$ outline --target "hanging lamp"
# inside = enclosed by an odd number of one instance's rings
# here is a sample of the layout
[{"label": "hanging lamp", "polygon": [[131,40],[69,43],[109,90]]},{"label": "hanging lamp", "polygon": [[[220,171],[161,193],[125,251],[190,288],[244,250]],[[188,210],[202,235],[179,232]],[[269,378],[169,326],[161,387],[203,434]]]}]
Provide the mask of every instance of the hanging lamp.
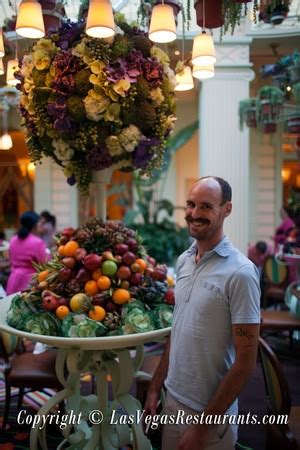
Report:
[{"label": "hanging lamp", "polygon": [[7,64],[7,69],[6,82],[8,85],[15,86],[19,83],[19,79],[18,81],[14,76],[14,73],[18,70],[19,66],[18,65],[18,60],[16,57],[15,59],[9,60]]},{"label": "hanging lamp", "polygon": [[0,75],[3,75],[5,73],[4,68],[3,60],[1,56],[0,61]]},{"label": "hanging lamp", "polygon": [[176,31],[176,25],[173,8],[169,5],[163,3],[154,6],[152,10],[151,18],[148,37],[151,41],[159,43],[166,43],[171,42],[175,40],[177,36]]},{"label": "hanging lamp", "polygon": [[1,113],[2,117],[2,125],[3,133],[0,137],[0,150],[7,150],[11,149],[13,145],[11,136],[8,133],[8,126],[7,113],[9,109],[9,108],[4,96],[4,102],[2,105],[2,109]]},{"label": "hanging lamp", "polygon": [[36,0],[22,0],[18,10],[16,25],[16,33],[23,37],[35,39],[41,38],[45,36],[45,31],[42,10],[41,4]]},{"label": "hanging lamp", "polygon": [[191,68],[189,65],[185,65],[183,69],[183,70],[176,74],[176,79],[178,84],[173,88],[177,91],[185,91],[193,89],[194,85]]},{"label": "hanging lamp", "polygon": [[216,60],[215,49],[213,40],[212,36],[206,33],[205,26],[205,0],[203,0],[203,26],[202,33],[196,36],[193,41],[192,58],[192,62],[194,65],[205,66],[215,64]]},{"label": "hanging lamp", "polygon": [[89,36],[97,38],[107,38],[115,35],[115,26],[113,14],[112,6],[109,0],[90,0],[85,31]]},{"label": "hanging lamp", "polygon": [[5,56],[4,40],[3,39],[3,31],[1,27],[0,32],[0,57],[3,58],[1,57]]},{"label": "hanging lamp", "polygon": [[192,73],[193,77],[201,80],[204,79],[208,79],[214,77],[215,73],[214,69],[214,65],[200,66],[194,65],[193,68]]}]

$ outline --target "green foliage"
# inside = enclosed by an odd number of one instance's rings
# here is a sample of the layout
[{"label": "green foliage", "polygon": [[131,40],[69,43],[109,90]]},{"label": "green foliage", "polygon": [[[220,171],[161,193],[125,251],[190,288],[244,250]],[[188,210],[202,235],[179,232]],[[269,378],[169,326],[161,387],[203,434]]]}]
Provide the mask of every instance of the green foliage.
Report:
[{"label": "green foliage", "polygon": [[300,191],[296,191],[291,188],[290,189],[288,200],[288,207],[292,216],[294,219],[299,218],[300,214]]},{"label": "green foliage", "polygon": [[279,87],[269,85],[267,86],[262,86],[258,93],[258,97],[261,99],[267,99],[272,104],[278,104],[282,103],[284,98],[283,93]]},{"label": "green foliage", "polygon": [[258,122],[258,115],[260,107],[260,103],[258,98],[254,97],[250,97],[252,98],[245,99],[240,101],[239,106],[240,131],[241,130],[243,130],[244,123],[248,124],[247,123],[249,116],[252,113],[255,117]]}]

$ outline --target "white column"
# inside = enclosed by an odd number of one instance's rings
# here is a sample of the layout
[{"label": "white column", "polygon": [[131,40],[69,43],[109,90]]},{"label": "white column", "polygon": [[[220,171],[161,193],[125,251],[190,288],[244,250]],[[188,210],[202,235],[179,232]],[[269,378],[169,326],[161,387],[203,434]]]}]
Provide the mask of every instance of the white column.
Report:
[{"label": "white column", "polygon": [[202,82],[200,97],[200,147],[199,170],[200,176],[210,175],[219,176],[225,179],[230,183],[233,193],[233,212],[226,221],[225,228],[226,233],[237,248],[246,253],[249,236],[249,182],[249,132],[246,126],[242,133],[239,128],[239,118],[238,113],[239,101],[249,97],[249,83],[254,77],[249,60],[249,46],[251,39],[245,38],[241,40],[229,40],[216,45],[217,57],[216,74],[214,78]]},{"label": "white column", "polygon": [[60,167],[52,162],[49,158],[44,158],[41,165],[38,164],[36,168],[36,174],[34,190],[34,208],[39,213],[43,210],[48,210],[56,216],[57,222],[57,230],[59,231],[66,227],[72,226],[77,228],[78,224],[78,194],[76,186],[71,187],[67,184],[66,177],[64,176]]}]

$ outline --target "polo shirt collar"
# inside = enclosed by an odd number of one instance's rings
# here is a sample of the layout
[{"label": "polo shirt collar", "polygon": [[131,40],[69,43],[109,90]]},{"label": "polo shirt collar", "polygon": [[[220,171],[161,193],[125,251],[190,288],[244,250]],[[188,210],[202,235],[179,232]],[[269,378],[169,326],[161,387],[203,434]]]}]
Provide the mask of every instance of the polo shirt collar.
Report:
[{"label": "polo shirt collar", "polygon": [[[229,240],[227,236],[225,234],[224,238],[210,251],[216,253],[220,256],[224,257],[228,257],[232,249],[232,245]],[[195,255],[197,251],[197,246],[196,239],[186,252],[190,255]]]}]

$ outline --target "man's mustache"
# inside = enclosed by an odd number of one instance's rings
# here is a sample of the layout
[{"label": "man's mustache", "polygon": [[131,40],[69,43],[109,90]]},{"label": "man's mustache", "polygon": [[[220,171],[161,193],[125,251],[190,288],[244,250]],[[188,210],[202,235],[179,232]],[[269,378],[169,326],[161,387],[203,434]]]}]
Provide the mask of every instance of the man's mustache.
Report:
[{"label": "man's mustache", "polygon": [[188,216],[186,216],[185,219],[187,223],[205,224],[209,224],[210,222],[209,220],[205,219],[193,219],[192,217]]}]

